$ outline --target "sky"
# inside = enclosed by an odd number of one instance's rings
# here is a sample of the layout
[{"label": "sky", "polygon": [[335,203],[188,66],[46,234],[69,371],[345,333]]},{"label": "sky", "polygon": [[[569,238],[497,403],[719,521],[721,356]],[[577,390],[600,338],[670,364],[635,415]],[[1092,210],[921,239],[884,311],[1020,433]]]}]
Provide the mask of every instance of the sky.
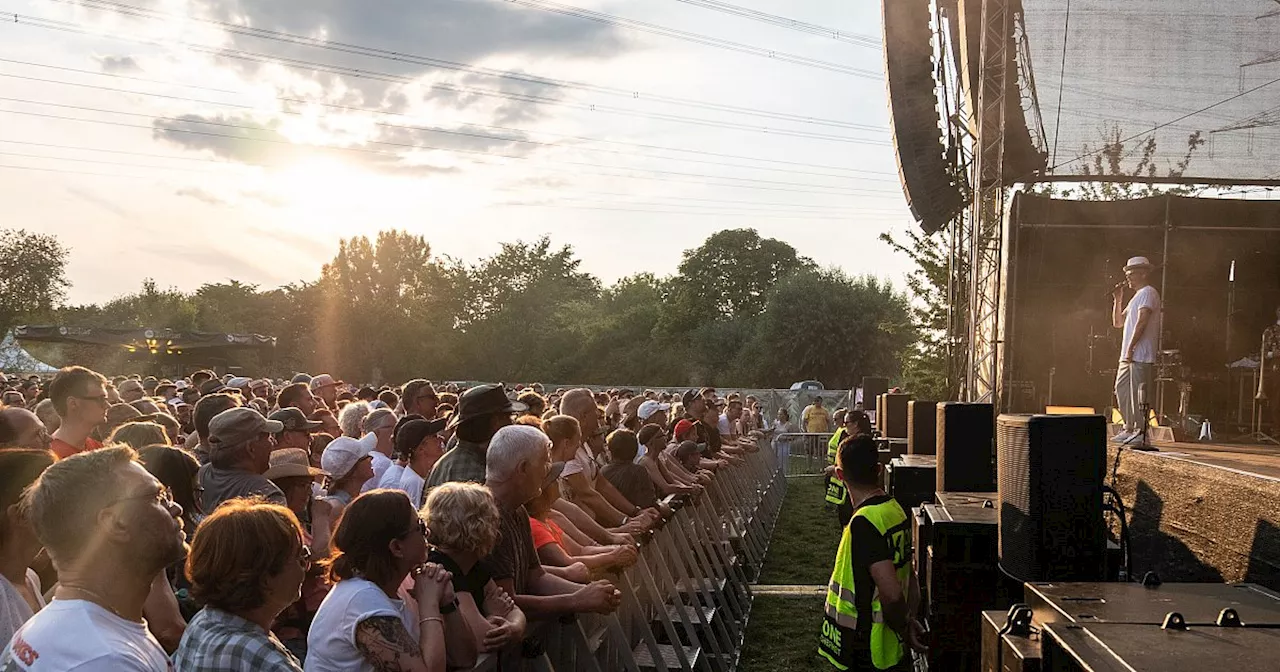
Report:
[{"label": "sky", "polygon": [[[100,302],[139,289],[144,278],[184,290],[231,278],[268,288],[316,278],[342,239],[396,227],[425,237],[436,254],[472,261],[497,251],[500,243],[549,235],[554,243],[572,245],[588,271],[607,283],[638,272],[673,274],[682,253],[719,229],[749,227],[787,242],[822,265],[877,275],[899,286],[911,263],[877,240],[878,234],[913,226],[897,179],[879,49],[732,16],[690,0],[517,0],[0,0],[0,226],[54,234],[69,247],[70,303]],[[879,40],[879,2],[825,0],[733,0],[736,5]],[[564,14],[583,9],[641,22],[646,30]]]}]

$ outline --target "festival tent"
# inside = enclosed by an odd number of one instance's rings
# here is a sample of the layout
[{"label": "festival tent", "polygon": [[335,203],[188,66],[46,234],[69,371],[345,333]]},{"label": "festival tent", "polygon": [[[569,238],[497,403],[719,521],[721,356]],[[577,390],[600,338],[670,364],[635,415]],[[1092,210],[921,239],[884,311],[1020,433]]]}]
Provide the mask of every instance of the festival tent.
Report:
[{"label": "festival tent", "polygon": [[13,331],[8,331],[0,342],[0,371],[6,373],[39,374],[56,373],[58,369],[39,360],[28,352],[16,341]]}]

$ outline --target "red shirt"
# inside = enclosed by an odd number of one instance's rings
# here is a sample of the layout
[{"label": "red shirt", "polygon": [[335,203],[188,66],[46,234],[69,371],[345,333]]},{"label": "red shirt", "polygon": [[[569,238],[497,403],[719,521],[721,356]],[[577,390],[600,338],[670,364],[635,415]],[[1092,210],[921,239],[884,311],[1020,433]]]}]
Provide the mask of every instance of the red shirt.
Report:
[{"label": "red shirt", "polygon": [[549,519],[544,522],[530,516],[530,525],[535,549],[539,549],[549,544],[553,544],[562,545],[564,534],[563,530],[553,521]]},{"label": "red shirt", "polygon": [[83,447],[76,447],[60,439],[54,438],[51,443],[50,449],[54,452],[59,459],[64,459],[72,455],[91,450],[102,448],[102,444],[91,437],[87,437]]}]

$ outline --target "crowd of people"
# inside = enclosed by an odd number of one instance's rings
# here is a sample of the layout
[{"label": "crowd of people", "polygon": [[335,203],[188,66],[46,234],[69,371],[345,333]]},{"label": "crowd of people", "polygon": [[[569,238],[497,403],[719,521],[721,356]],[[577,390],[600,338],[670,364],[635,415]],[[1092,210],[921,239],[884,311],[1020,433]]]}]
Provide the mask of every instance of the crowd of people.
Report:
[{"label": "crowd of people", "polygon": [[440,385],[419,378],[395,387],[351,386],[327,374],[298,374],[288,381],[217,375],[207,369],[176,380],[140,376],[107,378],[85,367],[67,367],[50,379],[5,379],[0,419],[0,614],[0,671],[445,670],[472,667],[481,655],[521,646],[533,621],[578,613],[612,613],[622,600],[612,578],[639,560],[637,541],[672,513],[671,502],[700,496],[725,466],[742,462],[763,433],[787,424],[767,423],[757,398],[707,388],[689,391],[546,389],[541,385]]}]

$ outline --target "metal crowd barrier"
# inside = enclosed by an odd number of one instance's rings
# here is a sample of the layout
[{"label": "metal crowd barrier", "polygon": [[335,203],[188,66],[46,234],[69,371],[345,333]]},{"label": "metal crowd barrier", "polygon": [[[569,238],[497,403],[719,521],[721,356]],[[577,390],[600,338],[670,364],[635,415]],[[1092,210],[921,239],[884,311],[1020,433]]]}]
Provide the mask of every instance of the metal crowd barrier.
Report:
[{"label": "metal crowd barrier", "polygon": [[773,439],[773,447],[777,462],[785,468],[786,475],[790,477],[809,476],[821,473],[828,463],[828,444],[834,433],[785,433],[776,435]]},{"label": "metal crowd barrier", "polygon": [[744,464],[722,467],[702,496],[679,505],[673,516],[641,542],[639,559],[635,566],[609,577],[623,594],[621,607],[611,615],[578,614],[550,622],[533,622],[523,645],[481,659],[472,672],[508,670],[615,672],[681,671],[730,672],[736,668],[752,604],[752,583],[758,577],[786,491],[785,473],[767,439],[761,439],[758,452],[745,454]]}]

